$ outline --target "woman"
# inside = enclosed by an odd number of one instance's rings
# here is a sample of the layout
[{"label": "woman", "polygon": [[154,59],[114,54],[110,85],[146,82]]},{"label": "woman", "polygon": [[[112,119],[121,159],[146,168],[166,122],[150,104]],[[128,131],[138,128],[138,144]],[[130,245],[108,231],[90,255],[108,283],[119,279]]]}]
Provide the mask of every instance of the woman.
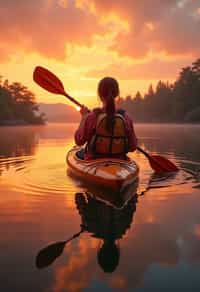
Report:
[{"label": "woman", "polygon": [[75,141],[78,146],[81,146],[87,143],[85,151],[79,152],[79,157],[83,159],[89,159],[109,157],[124,159],[126,159],[126,154],[135,150],[137,146],[137,139],[134,130],[132,120],[126,112],[122,110],[117,110],[115,106],[115,98],[119,96],[119,86],[117,81],[113,78],[109,77],[105,77],[98,83],[98,94],[103,105],[102,108],[95,109],[91,112],[89,112],[87,107],[82,107],[80,111],[82,118],[80,125],[75,134]]}]

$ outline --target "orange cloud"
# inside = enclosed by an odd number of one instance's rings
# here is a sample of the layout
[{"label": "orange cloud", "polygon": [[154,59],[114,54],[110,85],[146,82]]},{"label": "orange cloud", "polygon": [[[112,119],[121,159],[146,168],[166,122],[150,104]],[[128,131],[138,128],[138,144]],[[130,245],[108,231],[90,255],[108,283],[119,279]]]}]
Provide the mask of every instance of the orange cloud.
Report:
[{"label": "orange cloud", "polygon": [[153,57],[153,58],[150,57],[142,61],[134,63],[135,62],[126,62],[119,59],[114,63],[108,66],[106,66],[102,69],[96,69],[91,71],[87,73],[87,76],[92,76],[97,78],[101,78],[103,76],[108,76],[112,75],[121,80],[142,80],[159,79],[161,78],[166,80],[170,80],[175,79],[178,75],[179,69],[189,64],[190,60],[186,58],[180,58],[179,60],[173,59],[165,59]]},{"label": "orange cloud", "polygon": [[99,25],[95,16],[76,7],[73,2],[61,0],[57,1],[44,0],[32,1],[21,0],[19,1],[1,1],[0,16],[0,29],[1,41],[0,54],[5,57],[5,50],[7,50],[7,54],[8,56],[17,51],[34,52],[38,52],[45,56],[55,58],[65,58],[65,49],[66,43],[89,44],[94,33],[102,32],[103,28]]},{"label": "orange cloud", "polygon": [[72,43],[77,44],[91,45],[91,40],[96,34],[104,35],[104,33],[112,30],[116,32],[115,41],[112,49],[117,51],[124,55],[129,55],[135,58],[141,58],[153,51],[157,52],[164,51],[170,54],[197,54],[200,47],[200,43],[197,41],[198,29],[198,20],[195,16],[199,10],[199,6],[196,1],[148,0],[135,1],[127,0],[125,4],[122,0],[117,1],[95,0],[78,0],[74,1],[60,0],[49,0],[29,1],[21,0],[19,1],[1,1],[0,16],[0,22],[1,44],[0,50],[1,56],[5,58],[5,50],[8,56],[16,51],[37,52],[45,56],[59,59],[65,57],[66,51],[66,44]]},{"label": "orange cloud", "polygon": [[177,75],[181,67],[188,65],[199,55],[200,44],[199,39],[199,6],[198,1],[164,0],[117,1],[113,0],[48,0],[28,1],[24,0],[14,1],[10,0],[4,1],[0,0],[0,54],[1,70],[0,74],[12,81],[20,81],[35,91],[39,101],[44,102],[54,102],[59,99],[43,91],[34,85],[32,79],[32,72],[35,66],[39,64],[45,66],[59,75],[66,85],[68,91],[82,102],[93,105],[99,103],[90,97],[96,96],[96,90],[98,79],[106,75],[113,75],[122,80],[122,95],[132,92],[133,87],[140,90],[146,90],[150,82],[156,83],[158,79],[164,79],[173,80]]},{"label": "orange cloud", "polygon": [[181,55],[192,54],[198,57],[198,52],[200,47],[200,43],[196,40],[198,33],[198,23],[195,15],[199,8],[197,1],[172,1],[166,0],[162,1],[156,0],[147,0],[137,1],[137,2],[129,0],[124,3],[124,1],[88,0],[80,0],[86,7],[86,3],[92,3],[99,15],[99,16],[109,14],[114,11],[116,15],[129,22],[129,32],[122,31],[116,38],[116,41],[113,49],[117,49],[122,55],[128,55],[134,58],[142,58],[150,52],[160,52],[164,51],[169,54],[177,54]]}]

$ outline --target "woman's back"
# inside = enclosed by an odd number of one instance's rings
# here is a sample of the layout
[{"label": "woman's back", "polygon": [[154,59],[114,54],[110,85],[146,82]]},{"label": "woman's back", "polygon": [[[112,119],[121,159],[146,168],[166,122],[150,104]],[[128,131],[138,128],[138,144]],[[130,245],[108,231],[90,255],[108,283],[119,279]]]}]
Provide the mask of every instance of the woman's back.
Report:
[{"label": "woman's back", "polygon": [[125,159],[127,152],[135,150],[137,145],[137,141],[133,127],[133,124],[131,119],[125,111],[121,110],[116,110],[115,105],[115,99],[119,94],[119,89],[118,82],[114,79],[110,77],[105,77],[99,82],[98,89],[98,93],[101,100],[103,104],[103,108],[94,110],[88,114],[88,108],[82,108],[81,111],[82,116],[82,120],[78,129],[75,134],[75,140],[76,144],[81,146],[87,143],[84,159],[90,159],[98,157],[115,157]]}]

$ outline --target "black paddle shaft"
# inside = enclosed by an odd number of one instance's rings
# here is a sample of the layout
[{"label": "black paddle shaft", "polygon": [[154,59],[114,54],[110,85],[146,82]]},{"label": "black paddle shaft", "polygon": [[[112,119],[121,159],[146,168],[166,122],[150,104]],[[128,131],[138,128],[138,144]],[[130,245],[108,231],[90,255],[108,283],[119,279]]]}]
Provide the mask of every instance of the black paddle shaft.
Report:
[{"label": "black paddle shaft", "polygon": [[147,158],[150,158],[150,155],[148,153],[138,146],[137,149],[139,151],[144,154]]}]

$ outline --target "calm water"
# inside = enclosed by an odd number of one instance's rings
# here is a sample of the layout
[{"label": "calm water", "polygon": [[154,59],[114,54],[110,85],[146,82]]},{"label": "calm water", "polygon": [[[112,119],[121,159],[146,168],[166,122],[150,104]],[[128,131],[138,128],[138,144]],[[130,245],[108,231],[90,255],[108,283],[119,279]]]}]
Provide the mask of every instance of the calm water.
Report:
[{"label": "calm water", "polygon": [[[0,129],[0,257],[1,261],[0,274],[0,291],[6,292],[17,291],[51,292],[76,291],[200,291],[200,131],[200,126],[152,125],[137,125],[136,130],[141,146],[152,153],[159,153],[170,159],[180,166],[181,170],[177,175],[168,177],[155,177],[145,158],[139,153],[135,153],[130,156],[137,161],[140,166],[140,180],[138,190],[138,201],[133,197],[123,209],[118,210],[95,200],[84,193],[84,189],[76,182],[67,176],[65,159],[67,151],[73,146],[73,134],[77,124],[62,124],[43,127],[5,127]],[[79,231],[81,224],[87,225],[87,230],[67,244],[62,254],[53,264],[43,269],[37,269],[35,265],[35,258],[39,250],[50,243],[66,240]],[[105,249],[108,239],[112,238],[115,243],[109,251]],[[140,196],[141,191],[149,189],[144,195]],[[109,260],[109,265],[104,263]]]}]

